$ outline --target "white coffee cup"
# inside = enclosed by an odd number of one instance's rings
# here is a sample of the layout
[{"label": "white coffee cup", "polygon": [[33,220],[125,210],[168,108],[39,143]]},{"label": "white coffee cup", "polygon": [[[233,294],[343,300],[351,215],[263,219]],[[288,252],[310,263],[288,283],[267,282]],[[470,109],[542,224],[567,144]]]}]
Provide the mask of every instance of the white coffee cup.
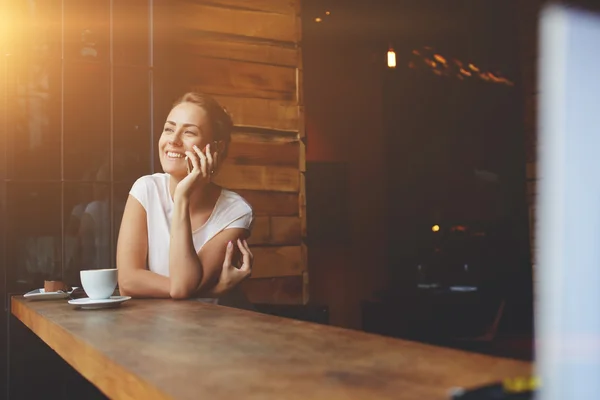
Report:
[{"label": "white coffee cup", "polygon": [[84,270],[80,271],[80,277],[83,288],[89,298],[94,300],[103,299],[108,299],[113,293],[117,284],[117,269],[100,269],[96,270]]}]

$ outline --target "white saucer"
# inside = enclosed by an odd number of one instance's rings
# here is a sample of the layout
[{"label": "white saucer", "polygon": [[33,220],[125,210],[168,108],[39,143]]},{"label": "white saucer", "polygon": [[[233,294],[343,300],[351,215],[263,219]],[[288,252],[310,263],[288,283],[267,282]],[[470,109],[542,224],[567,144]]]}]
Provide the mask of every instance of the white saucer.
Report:
[{"label": "white saucer", "polygon": [[24,298],[31,300],[42,300],[63,299],[68,298],[70,294],[73,290],[78,289],[75,287],[69,292],[62,291],[50,292],[45,292],[45,288],[36,289],[24,294]]},{"label": "white saucer", "polygon": [[122,303],[132,298],[129,296],[112,296],[107,299],[98,299],[94,300],[89,298],[81,298],[67,301],[69,304],[77,306],[83,309],[94,309],[111,308],[119,306]]}]

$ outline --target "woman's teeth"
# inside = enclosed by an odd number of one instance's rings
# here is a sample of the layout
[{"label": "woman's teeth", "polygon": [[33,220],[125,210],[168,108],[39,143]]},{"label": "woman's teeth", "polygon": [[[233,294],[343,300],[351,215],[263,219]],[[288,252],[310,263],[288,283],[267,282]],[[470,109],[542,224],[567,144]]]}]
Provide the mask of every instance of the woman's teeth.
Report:
[{"label": "woman's teeth", "polygon": [[170,158],[183,158],[184,156],[183,154],[179,153],[171,152],[167,152],[167,156]]}]

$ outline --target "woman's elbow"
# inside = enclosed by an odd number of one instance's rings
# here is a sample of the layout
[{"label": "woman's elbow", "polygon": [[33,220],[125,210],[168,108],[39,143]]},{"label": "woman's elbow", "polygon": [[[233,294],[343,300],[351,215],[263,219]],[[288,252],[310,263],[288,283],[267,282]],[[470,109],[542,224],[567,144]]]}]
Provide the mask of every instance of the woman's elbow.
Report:
[{"label": "woman's elbow", "polygon": [[132,287],[131,282],[132,284],[132,280],[127,278],[126,274],[121,273],[121,271],[119,271],[118,278],[118,282],[119,294],[122,296],[126,296],[135,297],[135,292]]},{"label": "woman's elbow", "polygon": [[183,300],[191,298],[194,292],[186,288],[180,287],[172,287],[170,290],[170,297],[175,300]]}]

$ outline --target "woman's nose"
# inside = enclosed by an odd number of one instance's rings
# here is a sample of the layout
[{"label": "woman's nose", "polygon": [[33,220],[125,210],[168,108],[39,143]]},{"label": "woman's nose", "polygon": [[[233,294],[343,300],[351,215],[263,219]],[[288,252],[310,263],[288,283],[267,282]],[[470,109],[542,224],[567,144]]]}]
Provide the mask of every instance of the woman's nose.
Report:
[{"label": "woman's nose", "polygon": [[170,139],[168,143],[170,144],[168,145],[174,145],[178,146],[182,145],[182,143],[181,136],[178,134],[174,134]]}]

